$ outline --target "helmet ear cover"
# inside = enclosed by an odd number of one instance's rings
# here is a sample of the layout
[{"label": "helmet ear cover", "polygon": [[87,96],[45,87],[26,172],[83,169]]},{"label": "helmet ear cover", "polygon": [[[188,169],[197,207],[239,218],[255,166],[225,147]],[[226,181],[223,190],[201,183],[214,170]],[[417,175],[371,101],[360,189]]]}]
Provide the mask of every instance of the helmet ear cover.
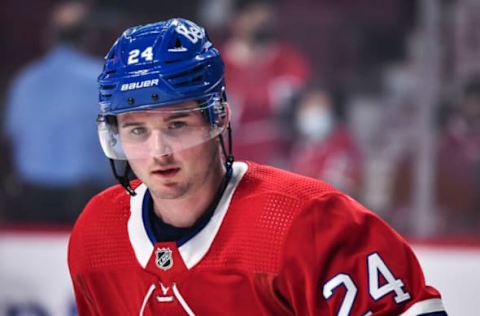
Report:
[{"label": "helmet ear cover", "polygon": [[213,100],[207,101],[209,100],[197,101],[199,105],[206,103],[212,102],[213,104],[212,106],[208,106],[203,110],[200,111],[204,116],[207,122],[216,127],[226,126],[230,119],[230,115],[229,106],[225,98],[224,94],[221,96],[213,96]]},{"label": "helmet ear cover", "polygon": [[117,133],[118,133],[118,121],[116,116],[112,115],[108,115],[104,117],[107,124],[111,125],[113,130]]}]

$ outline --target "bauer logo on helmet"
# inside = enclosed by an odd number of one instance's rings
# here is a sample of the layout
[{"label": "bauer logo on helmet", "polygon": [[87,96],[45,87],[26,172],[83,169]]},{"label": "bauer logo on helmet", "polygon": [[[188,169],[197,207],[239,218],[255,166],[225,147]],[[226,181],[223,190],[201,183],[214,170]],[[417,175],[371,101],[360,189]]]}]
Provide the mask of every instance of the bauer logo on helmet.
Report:
[{"label": "bauer logo on helmet", "polygon": [[133,82],[124,84],[122,84],[120,89],[121,91],[125,91],[143,88],[155,86],[157,86],[159,82],[159,79],[153,79],[149,80],[141,81],[137,82]]}]

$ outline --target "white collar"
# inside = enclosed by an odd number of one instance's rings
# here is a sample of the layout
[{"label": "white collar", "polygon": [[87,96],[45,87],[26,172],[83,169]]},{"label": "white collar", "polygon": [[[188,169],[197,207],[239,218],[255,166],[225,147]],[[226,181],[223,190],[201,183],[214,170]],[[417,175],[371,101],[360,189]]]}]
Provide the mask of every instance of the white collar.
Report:
[{"label": "white collar", "polygon": [[[189,269],[196,265],[206,254],[212,244],[227,213],[233,194],[244,175],[248,169],[248,165],[243,162],[234,162],[232,176],[210,220],[205,227],[189,240],[178,248],[180,254],[187,268]],[[130,199],[130,208],[131,214],[127,225],[129,238],[137,259],[141,266],[145,268],[155,247],[150,240],[145,229],[142,213],[143,200],[147,189],[146,184],[142,184],[134,190],[138,193]]]}]

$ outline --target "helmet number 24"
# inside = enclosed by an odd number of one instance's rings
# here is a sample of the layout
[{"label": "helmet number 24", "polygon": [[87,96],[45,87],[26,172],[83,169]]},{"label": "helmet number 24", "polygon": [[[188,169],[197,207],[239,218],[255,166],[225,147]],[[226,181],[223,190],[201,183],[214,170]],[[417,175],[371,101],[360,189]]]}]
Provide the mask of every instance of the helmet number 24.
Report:
[{"label": "helmet number 24", "polygon": [[152,61],[153,59],[153,55],[152,46],[149,46],[142,51],[142,52],[138,49],[131,50],[129,53],[128,60],[128,64],[134,64],[139,63],[141,57],[144,61]]}]

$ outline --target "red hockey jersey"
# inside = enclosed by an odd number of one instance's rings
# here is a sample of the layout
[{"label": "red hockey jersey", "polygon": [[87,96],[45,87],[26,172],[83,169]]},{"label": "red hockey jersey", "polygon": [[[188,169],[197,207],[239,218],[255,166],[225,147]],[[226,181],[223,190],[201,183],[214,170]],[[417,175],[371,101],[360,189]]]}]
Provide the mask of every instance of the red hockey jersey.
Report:
[{"label": "red hockey jersey", "polygon": [[119,186],[108,189],[92,199],[78,219],[70,237],[68,260],[80,315],[362,315],[446,315],[438,292],[425,284],[423,273],[411,249],[401,237],[375,215],[347,196],[323,182],[252,163],[235,162],[231,179],[212,217],[206,226],[188,241],[179,246],[174,242],[152,243],[149,238],[142,204],[147,189],[142,183],[136,188],[137,196],[131,197]]}]

